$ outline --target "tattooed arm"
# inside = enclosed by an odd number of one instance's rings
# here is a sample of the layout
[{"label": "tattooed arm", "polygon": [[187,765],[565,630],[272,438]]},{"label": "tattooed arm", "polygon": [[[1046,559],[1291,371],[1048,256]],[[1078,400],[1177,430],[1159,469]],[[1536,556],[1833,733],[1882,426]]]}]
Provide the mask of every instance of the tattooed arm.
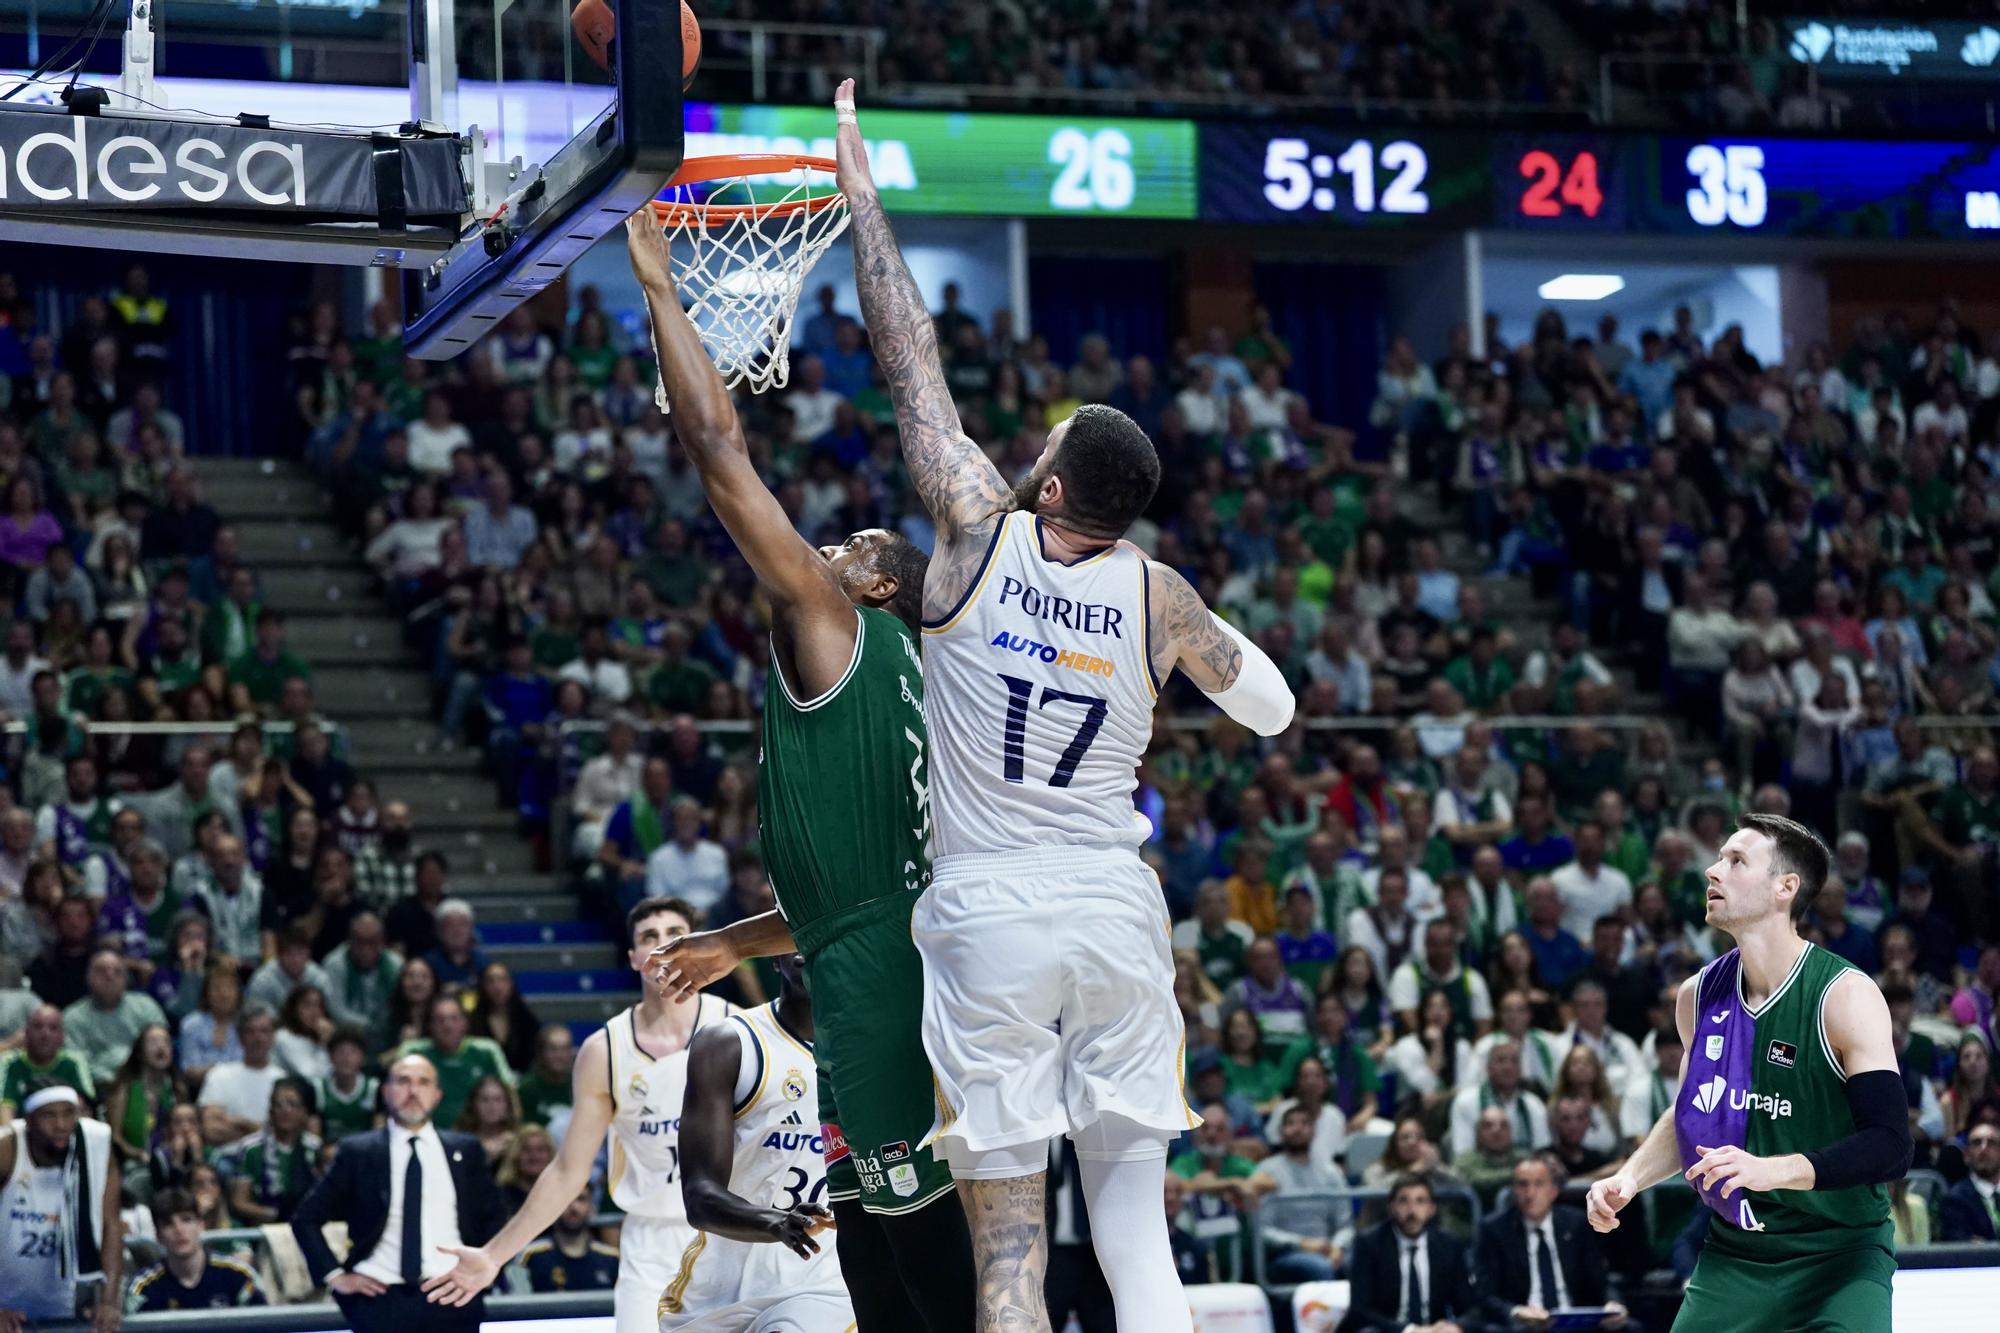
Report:
[{"label": "tattooed arm", "polygon": [[1162,681],[1177,668],[1231,717],[1261,735],[1276,735],[1291,725],[1296,699],[1273,661],[1259,648],[1209,609],[1186,579],[1170,567],[1150,560],[1147,565],[1149,605],[1154,609],[1148,620],[1148,651],[1157,677]]},{"label": "tattooed arm", "polygon": [[1017,506],[1004,478],[981,448],[965,434],[944,376],[933,322],[923,297],[903,259],[871,175],[864,144],[852,110],[853,84],[849,79],[836,92],[838,185],[849,201],[858,297],[873,353],[883,371],[895,410],[902,450],[914,484],[938,532],[938,550],[926,582],[926,610],[931,611],[935,589],[940,609],[948,609],[965,587],[1003,515]]}]

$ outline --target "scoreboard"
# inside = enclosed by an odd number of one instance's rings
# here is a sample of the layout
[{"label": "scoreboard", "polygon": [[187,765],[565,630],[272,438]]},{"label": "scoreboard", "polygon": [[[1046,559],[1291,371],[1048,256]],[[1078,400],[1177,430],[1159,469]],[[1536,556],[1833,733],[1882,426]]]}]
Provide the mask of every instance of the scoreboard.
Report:
[{"label": "scoreboard", "polygon": [[1680,136],[1450,131],[1372,131],[1326,127],[1204,123],[1199,133],[1199,217],[1209,221],[1396,230],[1416,226],[1617,234],[1717,234],[1875,238],[1964,238],[2000,230],[2000,142],[1855,140],[1722,135]]}]

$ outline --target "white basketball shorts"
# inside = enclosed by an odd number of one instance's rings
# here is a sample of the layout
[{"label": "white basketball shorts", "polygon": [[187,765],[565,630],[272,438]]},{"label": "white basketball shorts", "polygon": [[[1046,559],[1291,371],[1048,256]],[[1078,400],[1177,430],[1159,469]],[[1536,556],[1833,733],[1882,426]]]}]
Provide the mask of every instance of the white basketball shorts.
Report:
[{"label": "white basketball shorts", "polygon": [[712,1235],[701,1235],[696,1247],[683,1258],[676,1299],[659,1306],[657,1329],[664,1333],[847,1333],[856,1322],[837,1261],[833,1232],[819,1234],[820,1251],[808,1261],[778,1243],[750,1243]]},{"label": "white basketball shorts", "polygon": [[660,1299],[676,1281],[684,1254],[700,1235],[687,1222],[627,1214],[620,1230],[618,1275],[614,1290],[615,1333],[658,1333]]},{"label": "white basketball shorts", "polygon": [[1173,993],[1170,924],[1158,879],[1131,848],[1085,847],[949,856],[937,860],[931,884],[914,908],[912,931],[924,964],[923,1038],[937,1084],[938,1112],[929,1138],[960,1175],[971,1174],[972,1157],[1079,1131],[1111,1113],[1172,1138],[1197,1123],[1183,1095],[1184,1028]]}]

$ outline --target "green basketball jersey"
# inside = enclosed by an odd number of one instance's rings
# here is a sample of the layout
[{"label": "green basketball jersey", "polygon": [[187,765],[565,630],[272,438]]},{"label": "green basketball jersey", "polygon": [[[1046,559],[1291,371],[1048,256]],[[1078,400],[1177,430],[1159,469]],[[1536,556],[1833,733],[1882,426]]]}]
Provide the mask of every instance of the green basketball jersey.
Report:
[{"label": "green basketball jersey", "polygon": [[773,661],[763,715],[759,786],[761,845],[778,904],[802,952],[811,953],[839,935],[855,918],[833,919],[872,901],[919,891],[929,883],[929,774],[921,660],[914,638],[902,621],[881,609],[859,608],[854,655],[846,673],[827,693],[809,702],[796,699]]},{"label": "green basketball jersey", "polygon": [[[1844,1089],[1846,1076],[1835,1061],[1822,1024],[1821,1008],[1828,988],[1853,966],[1826,949],[1808,945],[1791,973],[1755,1015],[1753,1094],[1746,1150],[1756,1156],[1779,1156],[1823,1148],[1857,1132]],[[1887,1190],[1880,1184],[1829,1191],[1776,1191],[1752,1196],[1756,1217],[1773,1236],[1789,1234],[1834,1246],[1855,1244],[1860,1234],[1879,1227],[1888,1215]],[[1744,1237],[1753,1249],[1756,1237]]]}]

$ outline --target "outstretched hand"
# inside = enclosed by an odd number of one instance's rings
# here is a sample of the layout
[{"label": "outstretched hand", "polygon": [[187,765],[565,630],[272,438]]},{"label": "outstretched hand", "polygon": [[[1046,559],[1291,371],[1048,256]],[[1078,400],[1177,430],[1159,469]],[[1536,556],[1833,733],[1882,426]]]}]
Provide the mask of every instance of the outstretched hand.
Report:
[{"label": "outstretched hand", "polygon": [[1619,1224],[1617,1213],[1635,1198],[1638,1192],[1631,1180],[1618,1173],[1592,1183],[1587,1196],[1587,1215],[1590,1225],[1598,1232],[1607,1233],[1617,1228]]},{"label": "outstretched hand", "polygon": [[861,196],[874,194],[875,190],[865,145],[859,128],[854,99],[855,88],[854,79],[843,80],[836,90],[834,100],[837,121],[836,136],[836,185],[852,204]]},{"label": "outstretched hand", "polygon": [[654,978],[677,1002],[691,998],[700,990],[728,975],[743,961],[722,930],[710,930],[673,938],[652,950],[646,961],[646,974]]},{"label": "outstretched hand", "polygon": [[626,224],[629,257],[635,276],[645,290],[672,294],[675,289],[672,272],[670,250],[663,230],[649,203],[628,217]]},{"label": "outstretched hand", "polygon": [[431,1303],[455,1307],[465,1306],[494,1282],[498,1275],[499,1267],[481,1247],[438,1246],[440,1252],[456,1257],[457,1262],[452,1269],[423,1283],[423,1289]]}]

